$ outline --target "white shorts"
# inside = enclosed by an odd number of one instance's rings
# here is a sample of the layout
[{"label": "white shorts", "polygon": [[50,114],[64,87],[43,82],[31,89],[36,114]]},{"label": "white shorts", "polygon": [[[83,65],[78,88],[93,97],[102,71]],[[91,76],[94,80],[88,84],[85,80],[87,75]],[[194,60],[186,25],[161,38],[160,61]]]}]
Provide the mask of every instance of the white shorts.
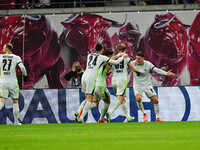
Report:
[{"label": "white shorts", "polygon": [[152,86],[142,87],[133,86],[134,91],[135,95],[138,94],[142,95],[143,93],[143,91],[146,95],[146,96],[150,98],[151,97],[157,95],[155,91]]},{"label": "white shorts", "polygon": [[0,97],[5,98],[11,97],[13,99],[19,99],[19,88],[18,84],[13,85],[15,84],[1,83],[0,84]]},{"label": "white shorts", "polygon": [[102,99],[103,100],[107,100],[107,99],[110,95],[110,94],[107,88],[106,88],[102,86],[96,86],[94,93],[94,101],[100,101]]},{"label": "white shorts", "polygon": [[118,80],[114,79],[113,81],[112,79],[112,86],[116,95],[119,96],[126,96],[127,82],[127,80],[122,79]]},{"label": "white shorts", "polygon": [[93,94],[95,89],[95,80],[92,78],[88,76],[86,75],[88,74],[83,74],[81,82],[81,87],[82,85],[81,89],[83,93],[88,94]]}]

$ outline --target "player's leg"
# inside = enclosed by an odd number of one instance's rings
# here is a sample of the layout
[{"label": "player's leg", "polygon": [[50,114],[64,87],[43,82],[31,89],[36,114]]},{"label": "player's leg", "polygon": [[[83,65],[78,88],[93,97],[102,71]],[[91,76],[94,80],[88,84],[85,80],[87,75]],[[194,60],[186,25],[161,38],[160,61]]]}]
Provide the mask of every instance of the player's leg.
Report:
[{"label": "player's leg", "polygon": [[79,121],[84,122],[84,118],[88,111],[89,110],[97,106],[97,105],[93,100],[93,95],[91,94],[85,94],[86,100],[86,102],[82,110],[82,113],[80,117]]},{"label": "player's leg", "polygon": [[[87,101],[86,99],[82,101],[78,109],[75,113],[74,116],[75,114],[75,120],[77,123],[82,113],[84,107]],[[81,91],[84,93],[86,93],[86,88],[87,82],[86,81],[88,80],[85,79],[86,75],[84,73],[81,80],[81,86],[82,84],[81,89]]]},{"label": "player's leg", "polygon": [[0,100],[0,110],[4,107],[5,103],[5,98],[1,97]]},{"label": "player's leg", "polygon": [[6,99],[7,98],[8,98],[9,93],[6,87],[2,84],[0,84],[0,110],[4,107]]},{"label": "player's leg", "polygon": [[142,95],[137,93],[138,94],[135,94],[136,101],[138,108],[143,112],[141,113],[145,114],[144,107],[142,101]]},{"label": "player's leg", "polygon": [[144,107],[142,101],[142,95],[137,93],[138,94],[135,94],[136,101],[139,111],[140,109],[143,114],[143,118],[144,122],[147,122],[148,120],[148,118],[144,110]]},{"label": "player's leg", "polygon": [[85,100],[83,101],[82,101],[77,111],[77,114],[78,112],[80,116],[82,112],[82,110],[87,101]]},{"label": "player's leg", "polygon": [[158,97],[155,95],[150,97],[154,104],[154,108],[156,116],[156,120],[157,122],[161,122],[162,121],[159,116],[160,109],[159,106]]},{"label": "player's leg", "polygon": [[19,103],[18,105],[19,99],[19,93],[20,93],[18,85],[14,85],[16,86],[10,87],[9,92],[11,99],[12,97],[13,103],[13,109],[14,123],[16,125],[21,125],[21,123],[19,121]]},{"label": "player's leg", "polygon": [[123,97],[121,96],[117,96],[117,99],[115,103],[111,109],[110,108],[109,114],[112,115],[112,113],[116,111],[122,103],[123,101]]},{"label": "player's leg", "polygon": [[[108,117],[107,115],[108,118],[107,119],[109,123],[112,113],[121,105],[121,102],[117,100],[114,105],[113,105],[108,113]],[[117,83],[116,82],[118,81],[114,82],[116,81],[113,82],[112,80],[112,86],[115,94],[117,94]],[[118,99],[118,98],[117,97],[117,99]]]},{"label": "player's leg", "polygon": [[156,121],[161,121],[159,115],[159,104],[157,95],[155,91],[152,86],[150,86],[146,88],[145,93],[147,96],[148,97],[152,100],[154,104],[154,108],[156,116]]},{"label": "player's leg", "polygon": [[123,80],[113,80],[113,81],[112,85],[116,95],[117,95],[117,101],[116,99],[115,103],[108,113],[107,118],[108,121],[110,121],[111,116],[113,113],[114,112],[118,109],[121,104],[125,103],[125,101],[124,97],[126,94],[126,89],[127,85],[126,83],[128,82],[124,81],[125,84],[124,85],[120,83],[123,83]]},{"label": "player's leg", "polygon": [[125,104],[126,103],[126,99],[127,98],[123,97],[123,100],[121,105],[122,107],[123,112],[125,115],[127,119],[127,121],[131,121],[135,119],[135,118],[129,115],[128,110],[128,109]]},{"label": "player's leg", "polygon": [[125,96],[126,96],[127,80],[124,80],[125,85],[124,83],[124,85],[120,83],[124,82],[121,80],[117,80],[119,81],[115,81],[113,84],[113,87],[115,92],[117,96],[117,99],[114,105],[108,113],[107,116],[107,120],[110,122],[111,117],[112,113],[118,109],[121,104],[122,108],[122,109],[124,113],[125,114],[128,121],[134,120],[134,117],[131,117],[128,113],[128,109],[125,104],[126,102]]},{"label": "player's leg", "polygon": [[16,125],[21,125],[21,123],[19,121],[19,110],[18,99],[13,99],[13,109],[14,123]]},{"label": "player's leg", "polygon": [[[6,98],[8,98],[9,93],[6,87],[1,83],[0,86],[0,112],[2,110],[5,104]],[[2,119],[1,117],[0,120]]]},{"label": "player's leg", "polygon": [[84,107],[87,101],[86,99],[82,101],[78,109],[75,113],[74,116],[75,114],[75,121],[77,122],[79,119],[82,113]]},{"label": "player's leg", "polygon": [[94,95],[93,97],[95,90],[94,83],[94,79],[89,78],[89,76],[84,75],[82,78],[82,92],[86,93],[85,94],[85,101],[83,107],[81,111],[82,111],[81,116],[76,119],[79,121],[84,122],[84,118],[88,111],[88,110],[93,108],[97,106],[98,105],[94,102],[93,98],[94,100]]},{"label": "player's leg", "polygon": [[110,95],[107,88],[106,88],[104,92],[104,94],[102,98],[104,102],[104,104],[101,110],[101,114],[98,122],[100,123],[104,123],[104,118],[108,110],[110,103]]},{"label": "player's leg", "polygon": [[144,122],[147,122],[148,120],[148,118],[144,110],[144,107],[142,101],[142,97],[143,89],[140,87],[134,87],[134,91],[137,105],[139,110],[141,110],[143,114],[143,118]]}]

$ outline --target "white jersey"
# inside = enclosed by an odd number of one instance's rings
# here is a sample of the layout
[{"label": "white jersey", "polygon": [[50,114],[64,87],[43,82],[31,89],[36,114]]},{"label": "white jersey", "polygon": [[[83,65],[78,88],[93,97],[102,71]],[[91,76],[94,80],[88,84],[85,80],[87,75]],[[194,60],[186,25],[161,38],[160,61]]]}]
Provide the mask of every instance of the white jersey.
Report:
[{"label": "white jersey", "polygon": [[88,55],[87,62],[86,72],[87,76],[91,76],[89,77],[93,78],[95,86],[99,86],[104,85],[105,87],[105,72],[106,66],[108,63],[111,64],[116,64],[123,60],[123,59],[121,56],[120,58],[116,60],[112,60],[108,57],[100,54],[94,53],[92,53]]},{"label": "white jersey", "polygon": [[115,79],[113,80],[127,79],[128,75],[128,69],[130,61],[130,58],[124,58],[121,62],[115,65],[112,65],[112,80]]},{"label": "white jersey", "polygon": [[115,65],[112,65],[112,86],[116,95],[118,96],[118,95],[122,96],[126,96],[126,91],[128,80],[128,69],[130,61],[130,58],[124,58],[121,62]]},{"label": "white jersey", "polygon": [[13,54],[9,54],[5,53],[7,54],[0,54],[0,83],[17,84],[18,84],[17,80],[16,71],[16,66],[19,65],[20,69],[21,69],[23,74],[26,75],[26,71],[21,59],[19,56]]},{"label": "white jersey", "polygon": [[109,60],[109,57],[104,56],[96,53],[92,53],[88,55],[87,61],[87,65],[85,73],[87,77],[88,76],[92,81],[93,79],[94,84],[93,87],[95,87],[97,82],[101,82],[100,80],[102,77],[103,72],[106,65]]},{"label": "white jersey", "polygon": [[144,64],[142,65],[138,65],[134,59],[133,63],[136,68],[141,72],[143,73],[139,73],[133,72],[134,76],[133,85],[137,87],[143,87],[152,86],[152,77],[150,73],[151,70],[156,72],[162,75],[167,75],[167,72],[164,71],[160,69],[155,67],[151,62],[144,60]]}]

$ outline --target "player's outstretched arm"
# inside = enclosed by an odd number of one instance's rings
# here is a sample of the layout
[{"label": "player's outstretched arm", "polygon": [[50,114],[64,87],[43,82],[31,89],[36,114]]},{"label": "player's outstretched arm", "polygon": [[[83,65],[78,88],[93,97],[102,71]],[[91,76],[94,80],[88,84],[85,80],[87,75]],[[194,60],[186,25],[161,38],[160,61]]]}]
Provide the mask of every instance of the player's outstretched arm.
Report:
[{"label": "player's outstretched arm", "polygon": [[173,72],[172,73],[170,69],[168,72],[167,72],[163,70],[156,67],[155,66],[152,70],[157,73],[161,75],[170,76],[175,76],[175,75]]}]

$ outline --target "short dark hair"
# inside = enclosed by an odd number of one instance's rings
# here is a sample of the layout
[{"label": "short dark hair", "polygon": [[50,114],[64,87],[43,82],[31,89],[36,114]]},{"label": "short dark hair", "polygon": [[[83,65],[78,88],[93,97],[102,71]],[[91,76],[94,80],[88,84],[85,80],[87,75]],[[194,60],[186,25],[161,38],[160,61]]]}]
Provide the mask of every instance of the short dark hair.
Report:
[{"label": "short dark hair", "polygon": [[103,55],[108,56],[108,57],[113,55],[113,51],[111,50],[105,50],[103,53]]},{"label": "short dark hair", "polygon": [[95,47],[95,48],[97,52],[102,50],[103,46],[102,44],[98,43]]},{"label": "short dark hair", "polygon": [[124,44],[119,44],[117,48],[119,49],[117,50],[124,52],[126,49],[126,45]]},{"label": "short dark hair", "polygon": [[6,48],[12,51],[13,49],[13,45],[11,43],[7,43],[6,46]]},{"label": "short dark hair", "polygon": [[140,51],[138,51],[137,53],[136,51],[136,56],[144,57],[144,52]]}]

